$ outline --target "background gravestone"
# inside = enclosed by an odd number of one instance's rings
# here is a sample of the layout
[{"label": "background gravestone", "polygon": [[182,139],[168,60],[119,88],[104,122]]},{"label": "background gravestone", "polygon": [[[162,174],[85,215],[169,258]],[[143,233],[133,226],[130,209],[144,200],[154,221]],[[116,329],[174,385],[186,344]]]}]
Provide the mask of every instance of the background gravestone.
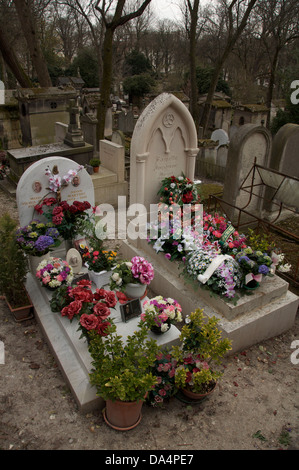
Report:
[{"label": "background gravestone", "polygon": [[217,149],[222,146],[224,145],[228,145],[229,143],[229,138],[227,133],[222,129],[216,129],[211,135],[211,140],[216,141],[218,141],[218,144]]},{"label": "background gravestone", "polygon": [[[292,177],[299,178],[299,156],[298,152],[299,144],[299,125],[290,123],[281,127],[274,137],[269,165],[270,168],[284,174]],[[279,207],[275,204],[272,204],[272,199],[276,190],[269,187],[266,187],[265,194],[264,209],[269,212],[277,211]],[[297,185],[293,190],[297,192],[297,202],[299,198],[298,195]],[[285,202],[284,200],[277,200],[276,203]],[[291,187],[289,191],[293,191]],[[298,207],[298,202],[295,206]]]},{"label": "background gravestone", "polygon": [[147,106],[137,121],[132,138],[130,156],[130,204],[137,203],[144,204],[148,211],[150,204],[158,203],[157,193],[164,178],[174,175],[179,176],[183,173],[192,180],[194,179],[195,162],[198,151],[197,144],[197,135],[194,122],[190,113],[184,104],[172,94],[162,93]]},{"label": "background gravestone", "polygon": [[[255,158],[258,165],[267,166],[271,149],[271,134],[266,128],[252,124],[246,124],[238,129],[231,139],[228,150],[226,171],[223,194],[223,200],[239,208],[242,208],[249,212],[259,216],[262,204],[261,196],[263,195],[264,189],[262,186],[254,188],[254,193],[259,195],[260,197],[253,196],[249,203],[250,194],[240,189],[241,185],[250,186],[252,181],[251,177],[247,178],[254,164]],[[232,222],[239,212],[231,206],[225,206],[226,214]],[[254,184],[258,184],[262,181],[259,176],[255,174]]]},{"label": "background gravestone", "polygon": [[[34,206],[40,202],[43,197],[55,197],[55,193],[49,191],[49,181],[45,173],[47,166],[52,170],[54,165],[57,165],[60,177],[66,175],[69,170],[78,168],[78,164],[71,160],[66,158],[57,156],[43,159],[33,164],[25,171],[20,179],[17,187],[16,196],[19,218],[21,226],[28,224],[34,217],[40,219],[40,217],[34,210]],[[76,200],[81,201],[88,201],[94,207],[94,189],[91,177],[84,168],[78,174],[79,180],[74,180],[66,187],[62,189],[61,194],[62,200],[67,200],[70,204]]]}]

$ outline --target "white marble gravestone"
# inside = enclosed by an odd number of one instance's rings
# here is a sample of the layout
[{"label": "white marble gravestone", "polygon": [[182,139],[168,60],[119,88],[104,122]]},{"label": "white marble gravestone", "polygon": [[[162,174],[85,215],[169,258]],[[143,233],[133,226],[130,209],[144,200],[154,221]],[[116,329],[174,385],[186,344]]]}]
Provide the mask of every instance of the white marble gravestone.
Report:
[{"label": "white marble gravestone", "polygon": [[[16,196],[19,218],[21,226],[28,224],[33,218],[41,218],[34,210],[34,206],[39,203],[45,197],[55,197],[55,193],[49,190],[49,180],[45,173],[48,166],[51,171],[56,164],[59,172],[59,176],[63,177],[69,170],[78,168],[80,166],[75,162],[67,158],[56,156],[43,159],[34,163],[23,173],[17,185]],[[61,192],[61,199],[66,200],[70,203],[76,201],[88,201],[94,207],[94,189],[91,177],[84,168],[77,174],[78,178],[74,178],[68,186],[63,188]]]},{"label": "white marble gravestone", "polygon": [[137,122],[132,136],[130,156],[130,204],[139,203],[145,205],[148,211],[151,204],[156,204],[158,200],[157,193],[161,185],[161,181],[166,177],[173,176],[179,176],[183,173],[192,180],[194,180],[195,162],[198,151],[197,144],[197,134],[193,118],[184,104],[172,94],[162,93],[146,107]]},{"label": "white marble gravestone", "polygon": [[229,143],[229,138],[227,132],[222,129],[216,129],[211,135],[211,140],[216,141],[218,141],[218,145],[217,149],[222,146],[224,145],[228,145]]}]

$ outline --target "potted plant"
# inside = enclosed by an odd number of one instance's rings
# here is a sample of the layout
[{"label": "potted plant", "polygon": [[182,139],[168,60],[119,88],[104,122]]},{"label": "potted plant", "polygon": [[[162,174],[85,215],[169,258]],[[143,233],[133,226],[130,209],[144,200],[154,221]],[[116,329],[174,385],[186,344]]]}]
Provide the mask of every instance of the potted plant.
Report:
[{"label": "potted plant", "polygon": [[182,343],[182,347],[174,346],[172,354],[177,363],[175,375],[175,385],[189,398],[199,400],[211,393],[214,389],[218,380],[223,373],[219,368],[221,361],[224,356],[231,348],[231,341],[227,338],[222,338],[221,332],[217,327],[219,320],[215,317],[205,317],[202,309],[197,309],[186,318],[186,323],[182,329],[180,339]]},{"label": "potted plant", "polygon": [[96,158],[92,158],[89,162],[89,164],[93,167],[93,171],[94,173],[98,173],[99,169],[99,167],[101,163],[100,159]]},{"label": "potted plant", "polygon": [[50,251],[60,245],[59,233],[52,223],[44,223],[37,220],[32,220],[30,223],[16,230],[17,241],[20,247],[29,257],[29,264],[31,272],[36,272],[37,265],[41,262],[41,257],[49,257]]},{"label": "potted plant", "polygon": [[242,278],[243,282],[243,287],[247,289],[253,289],[258,288],[264,276],[271,275],[271,271],[270,269],[273,262],[271,256],[259,250],[255,251],[249,246],[235,256],[239,264],[243,274]]},{"label": "potted plant", "polygon": [[36,272],[36,276],[39,280],[42,286],[52,290],[56,289],[63,285],[70,285],[73,279],[73,272],[72,268],[66,261],[56,257],[51,257],[48,259],[44,259],[38,266]]},{"label": "potted plant", "polygon": [[16,239],[16,234],[17,222],[12,219],[9,214],[4,214],[0,220],[0,251],[1,255],[0,272],[0,291],[5,297],[6,302],[16,321],[21,321],[26,320],[32,317],[33,306],[25,287],[26,276],[28,271],[28,265],[25,253],[20,247]]},{"label": "potted plant", "polygon": [[154,270],[152,264],[142,257],[136,256],[129,261],[122,261],[115,266],[114,271],[110,279],[110,286],[111,290],[118,290],[125,293],[128,298],[141,298],[145,295],[146,289],[154,277]]},{"label": "potted plant", "polygon": [[100,248],[95,250],[91,249],[82,254],[82,258],[88,268],[91,279],[94,283],[97,288],[100,288],[108,283],[109,285],[110,277],[112,274],[112,270],[116,264],[116,258],[117,254],[116,251],[110,250],[105,250]]},{"label": "potted plant", "polygon": [[153,333],[158,334],[162,334],[168,331],[173,323],[182,322],[182,317],[181,313],[182,309],[176,300],[169,298],[163,298],[162,296],[158,296],[148,300],[143,303],[143,308],[144,312],[140,315],[141,319]]},{"label": "potted plant", "polygon": [[108,335],[100,337],[93,330],[90,334],[90,340],[89,351],[91,355],[93,368],[90,374],[90,382],[97,388],[97,394],[106,401],[106,407],[104,411],[104,418],[107,424],[115,429],[123,431],[131,429],[138,425],[141,419],[141,408],[147,394],[156,383],[156,378],[149,369],[153,365],[159,350],[156,341],[147,337],[148,331],[144,323],[140,322],[136,331],[125,340],[116,333],[116,326],[111,318],[111,326],[107,328]]}]

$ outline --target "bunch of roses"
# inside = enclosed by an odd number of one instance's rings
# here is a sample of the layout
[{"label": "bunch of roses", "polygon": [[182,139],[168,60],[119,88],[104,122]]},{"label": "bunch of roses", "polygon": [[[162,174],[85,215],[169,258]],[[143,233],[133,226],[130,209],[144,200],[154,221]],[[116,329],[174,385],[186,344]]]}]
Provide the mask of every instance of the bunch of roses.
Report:
[{"label": "bunch of roses", "polygon": [[166,354],[161,352],[156,358],[155,362],[151,370],[152,374],[157,377],[157,382],[155,386],[151,390],[148,395],[148,402],[153,406],[160,406],[168,399],[176,393],[175,381],[174,379],[175,375],[176,361],[171,354]]},{"label": "bunch of roses", "polygon": [[242,283],[242,273],[238,264],[232,257],[230,257],[222,262],[209,278],[204,285],[200,279],[212,262],[215,259],[219,256],[219,252],[210,247],[200,247],[193,251],[187,258],[184,270],[185,274],[194,281],[198,281],[201,286],[206,286],[206,287],[219,295],[224,296],[229,299],[235,298],[236,293],[236,289],[240,288]]},{"label": "bunch of roses", "polygon": [[88,337],[88,333],[90,330],[94,330],[101,336],[106,336],[106,328],[111,325],[108,319],[111,313],[110,309],[115,307],[117,301],[113,292],[107,291],[103,289],[97,289],[93,293],[91,289],[91,281],[87,280],[80,280],[75,287],[69,290],[68,296],[72,301],[61,310],[61,315],[67,317],[71,322],[75,317],[79,323],[79,329],[82,331],[82,335]]},{"label": "bunch of roses", "polygon": [[58,239],[59,235],[58,230],[54,227],[52,223],[45,224],[37,220],[32,220],[28,225],[18,228],[16,232],[17,242],[21,248],[24,252],[30,255],[39,256],[43,255],[49,252],[53,248],[59,245]]},{"label": "bunch of roses", "polygon": [[240,234],[236,229],[235,231],[229,220],[228,222],[225,217],[218,214],[217,213],[213,215],[208,213],[204,212],[203,217],[203,244],[206,246],[211,246],[216,249],[220,249],[222,253],[228,253],[234,255],[242,249],[246,248],[246,238],[244,234]]},{"label": "bunch of roses", "polygon": [[88,201],[80,202],[82,201],[74,201],[71,205],[66,201],[57,202],[56,198],[50,197],[52,198],[44,198],[41,203],[35,206],[35,210],[40,214],[42,214],[55,225],[59,232],[59,233],[65,240],[72,239],[80,229],[80,224],[89,217],[88,210],[92,207]]},{"label": "bunch of roses", "polygon": [[160,190],[159,188],[158,194],[160,197],[160,201],[168,205],[171,205],[175,203],[179,205],[188,204],[194,204],[199,203],[200,199],[196,185],[188,178],[183,175],[177,177],[173,176],[162,179]]},{"label": "bunch of roses", "polygon": [[141,320],[145,322],[149,329],[154,328],[159,328],[162,333],[167,332],[171,324],[182,321],[182,317],[181,313],[182,309],[179,303],[175,300],[171,298],[164,298],[161,296],[157,296],[143,303],[144,312],[140,316]]}]

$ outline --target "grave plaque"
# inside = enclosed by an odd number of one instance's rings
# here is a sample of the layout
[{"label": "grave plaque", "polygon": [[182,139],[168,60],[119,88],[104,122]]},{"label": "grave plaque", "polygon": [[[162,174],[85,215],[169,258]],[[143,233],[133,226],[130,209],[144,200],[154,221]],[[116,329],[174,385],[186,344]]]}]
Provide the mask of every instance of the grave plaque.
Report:
[{"label": "grave plaque", "polygon": [[134,300],[129,301],[124,304],[120,305],[120,309],[121,317],[123,322],[127,322],[131,319],[139,316],[142,312],[140,300],[138,299],[132,299]]}]

